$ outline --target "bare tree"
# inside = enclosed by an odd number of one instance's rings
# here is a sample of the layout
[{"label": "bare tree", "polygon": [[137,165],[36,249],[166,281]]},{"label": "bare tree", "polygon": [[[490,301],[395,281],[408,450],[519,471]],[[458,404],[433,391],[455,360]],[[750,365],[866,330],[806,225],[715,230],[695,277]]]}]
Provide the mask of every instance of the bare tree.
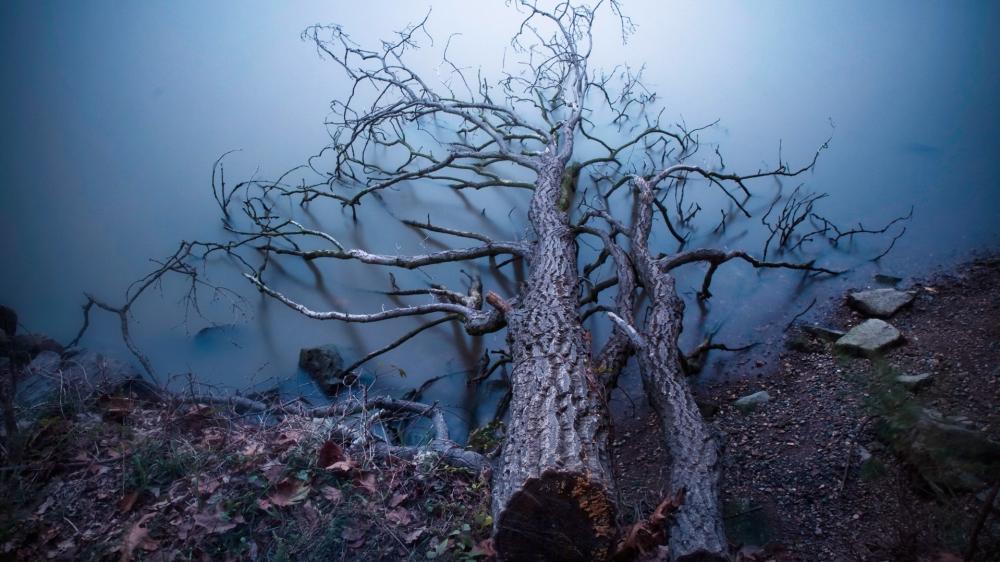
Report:
[{"label": "bare tree", "polygon": [[[686,247],[691,220],[701,207],[684,201],[685,189],[719,189],[730,202],[730,215],[748,217],[751,180],[797,176],[811,169],[820,153],[797,169],[779,159],[775,166],[742,174],[727,172],[717,147],[718,167],[697,164],[700,128],[665,124],[638,72],[624,65],[603,73],[589,67],[595,18],[607,11],[627,38],[634,26],[615,0],[588,5],[565,1],[545,9],[532,0],[507,2],[523,16],[510,44],[519,62],[494,82],[455,65],[443,49],[444,79],[430,78],[409,62],[412,51],[429,35],[424,20],[371,50],[358,45],[338,26],[312,26],[302,34],[350,80],[350,95],[333,103],[330,145],[303,169],[320,177],[316,182],[294,181],[295,170],[275,180],[254,179],[230,187],[213,176],[214,194],[235,242],[213,248],[235,253],[254,247],[261,259],[241,258],[246,278],[263,293],[306,316],[320,320],[365,323],[434,315],[432,321],[363,358],[365,362],[442,322],[458,322],[474,337],[505,329],[509,347],[500,360],[511,363],[509,419],[505,440],[494,470],[495,547],[503,560],[605,560],[614,554],[618,537],[613,476],[609,461],[608,395],[629,357],[636,356],[648,398],[658,413],[672,458],[671,483],[684,497],[669,527],[669,549],[672,560],[725,560],[729,556],[718,502],[719,452],[716,438],[697,410],[684,374],[677,339],[682,329],[683,304],[676,292],[671,271],[691,263],[709,264],[699,297],[707,300],[713,276],[722,265],[736,259],[757,268],[791,268],[809,275],[838,273],[808,261],[767,261],[767,252],[788,248],[801,250],[803,239],[838,231],[812,211],[817,196],[796,196],[775,223],[765,221],[777,238],[758,259],[748,252]],[[420,232],[465,241],[464,245],[417,255],[378,254],[344,245],[328,232],[279,211],[289,199],[303,205],[330,199],[353,211],[368,199],[435,185],[457,190],[524,189],[532,192],[527,212],[530,234],[525,240],[497,240],[479,232],[458,229],[426,219],[403,221]],[[508,263],[522,262],[528,271],[515,293],[487,287],[473,275],[465,291],[442,285],[401,289],[390,274],[392,296],[425,300],[372,313],[312,309],[269,283],[271,265],[285,259],[352,261],[391,268],[417,269],[443,264],[487,260],[494,274]],[[599,314],[617,326],[609,340],[595,350],[583,322]],[[654,257],[649,242],[656,213],[678,250]],[[631,191],[632,220],[617,217],[610,198],[621,189]],[[595,239],[600,249],[594,263],[580,264],[580,244]],[[616,274],[596,281],[590,278],[610,258]],[[615,288],[614,305],[602,304],[602,292]],[[800,236],[795,227],[811,223],[817,230]],[[104,307],[125,317],[127,310]]]}]

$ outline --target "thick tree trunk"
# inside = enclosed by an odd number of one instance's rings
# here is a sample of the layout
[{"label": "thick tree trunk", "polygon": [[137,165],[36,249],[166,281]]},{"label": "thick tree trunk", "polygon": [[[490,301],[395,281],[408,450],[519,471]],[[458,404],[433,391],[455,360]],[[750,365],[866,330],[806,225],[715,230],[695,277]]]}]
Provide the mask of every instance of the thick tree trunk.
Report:
[{"label": "thick tree trunk", "polygon": [[719,449],[717,440],[700,414],[681,367],[677,339],[682,329],[683,303],[677,295],[673,277],[659,270],[649,253],[646,239],[651,219],[652,191],[639,179],[638,207],[636,232],[641,233],[634,242],[632,251],[637,271],[652,305],[648,311],[643,331],[644,341],[636,353],[646,394],[660,419],[671,457],[670,476],[672,488],[685,490],[684,501],[675,515],[669,531],[669,550],[672,561],[728,561],[728,547],[718,501],[719,477]]},{"label": "thick tree trunk", "polygon": [[523,294],[507,313],[508,336],[513,359],[510,421],[494,484],[495,547],[501,560],[591,561],[607,559],[616,535],[612,477],[608,456],[608,416],[603,391],[593,375],[590,353],[576,309],[578,274],[574,238],[566,213],[557,206],[565,163],[554,157],[544,157],[529,215],[537,238],[531,260],[531,271]]},{"label": "thick tree trunk", "polygon": [[673,279],[664,273],[656,283],[646,285],[655,303],[648,313],[644,330],[647,340],[637,356],[645,391],[660,419],[671,457],[670,479],[673,489],[685,489],[684,501],[674,518],[670,530],[669,548],[672,561],[726,560],[727,543],[718,502],[719,476],[719,456],[718,443],[702,417],[691,393],[679,360],[677,346],[683,304],[675,294]]}]

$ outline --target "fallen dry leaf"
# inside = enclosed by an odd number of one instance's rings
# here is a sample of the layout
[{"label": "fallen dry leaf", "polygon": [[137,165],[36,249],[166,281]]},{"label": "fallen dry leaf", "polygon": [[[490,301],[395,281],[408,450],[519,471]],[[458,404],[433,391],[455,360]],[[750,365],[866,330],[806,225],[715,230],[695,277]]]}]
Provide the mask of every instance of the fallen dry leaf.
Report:
[{"label": "fallen dry leaf", "polygon": [[199,494],[204,495],[210,495],[214,493],[222,483],[220,479],[213,479],[209,480],[200,480],[197,487]]},{"label": "fallen dry leaf", "polygon": [[364,543],[367,529],[356,527],[346,527],[341,534],[341,538],[347,541],[349,547],[353,549],[360,548]]},{"label": "fallen dry leaf", "polygon": [[265,450],[262,444],[255,442],[249,444],[241,450],[241,454],[248,457],[252,457],[256,456],[260,454]]},{"label": "fallen dry leaf", "polygon": [[479,554],[488,558],[496,557],[496,552],[493,546],[493,538],[487,538],[476,544],[471,554]]},{"label": "fallen dry leaf", "polygon": [[263,473],[265,477],[270,484],[275,484],[280,480],[285,470],[285,466],[277,461],[272,461],[263,466]]},{"label": "fallen dry leaf", "polygon": [[233,520],[227,520],[222,513],[214,510],[211,511],[207,510],[194,515],[195,524],[204,528],[211,534],[219,534],[224,533],[234,528],[238,525],[239,521],[235,519]]},{"label": "fallen dry leaf", "polygon": [[137,548],[142,548],[145,550],[154,550],[158,547],[158,543],[149,538],[149,530],[145,526],[146,522],[153,517],[156,513],[148,513],[140,518],[129,530],[124,539],[124,543],[121,549],[121,553],[120,562],[127,562],[132,559],[134,552]]},{"label": "fallen dry leaf", "polygon": [[336,463],[348,460],[341,446],[333,441],[325,441],[318,451],[318,466],[326,468]]},{"label": "fallen dry leaf", "polygon": [[314,527],[318,525],[320,521],[320,514],[311,501],[306,501],[302,506],[301,511],[305,518],[309,523],[310,527]]},{"label": "fallen dry leaf", "polygon": [[358,467],[358,463],[352,459],[347,459],[347,460],[335,462],[325,467],[329,470],[339,472],[348,473],[354,470]]},{"label": "fallen dry leaf", "polygon": [[404,493],[395,493],[391,498],[389,502],[389,507],[393,508],[397,507],[401,504],[408,498],[408,494]]},{"label": "fallen dry leaf", "polygon": [[338,489],[334,487],[330,486],[326,486],[320,490],[324,498],[333,503],[339,503],[343,498],[343,493]]},{"label": "fallen dry leaf", "polygon": [[272,448],[279,450],[290,447],[299,443],[303,437],[302,431],[290,430],[281,432],[278,436],[272,443]]},{"label": "fallen dry leaf", "polygon": [[375,474],[369,473],[356,479],[355,484],[363,489],[369,493],[374,494],[376,491],[376,483]]},{"label": "fallen dry leaf", "polygon": [[426,528],[422,527],[407,534],[403,537],[404,542],[408,545],[410,545],[417,541],[422,534],[426,531]]},{"label": "fallen dry leaf", "polygon": [[292,505],[300,502],[306,498],[310,491],[310,487],[306,485],[300,480],[292,478],[286,478],[277,484],[274,493],[267,497],[271,504],[282,507]]},{"label": "fallen dry leaf", "polygon": [[355,527],[346,527],[342,532],[341,536],[344,540],[353,541],[357,540],[365,535],[366,530],[361,528]]},{"label": "fallen dry leaf", "polygon": [[684,489],[681,489],[675,496],[665,498],[655,509],[648,519],[635,523],[627,530],[617,546],[613,560],[633,560],[639,556],[651,553],[656,553],[657,549],[664,541],[668,519],[680,508],[684,500]]},{"label": "fallen dry leaf", "polygon": [[413,518],[410,512],[404,508],[396,508],[386,513],[386,519],[398,526],[405,526],[410,524]]},{"label": "fallen dry leaf", "polygon": [[128,513],[132,509],[140,494],[140,490],[134,490],[127,494],[117,502],[117,507],[121,513]]},{"label": "fallen dry leaf", "polygon": [[212,449],[217,449],[222,447],[225,443],[227,438],[225,434],[221,429],[213,427],[203,429],[202,441],[201,439],[202,445]]}]

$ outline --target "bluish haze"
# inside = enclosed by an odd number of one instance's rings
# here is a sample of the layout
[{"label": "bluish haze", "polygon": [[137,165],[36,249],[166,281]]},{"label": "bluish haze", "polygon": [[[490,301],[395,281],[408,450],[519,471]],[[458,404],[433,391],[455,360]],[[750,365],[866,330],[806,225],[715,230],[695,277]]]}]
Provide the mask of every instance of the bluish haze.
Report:
[{"label": "bluish haze", "polygon": [[[68,341],[79,327],[83,291],[117,302],[128,283],[151,269],[149,259],[169,255],[181,239],[220,239],[224,236],[208,184],[213,161],[227,150],[242,149],[228,159],[227,177],[272,176],[301,162],[329,141],[322,123],[331,102],[347,86],[336,69],[298,36],[312,23],[340,23],[364,45],[432,12],[429,27],[440,42],[456,31],[452,53],[461,63],[497,70],[518,17],[501,2],[379,2],[7,2],[0,7],[3,129],[0,161],[0,301],[17,308],[26,327]],[[721,277],[707,318],[689,305],[688,345],[701,337],[694,326],[723,326],[721,335],[746,342],[781,325],[816,297],[868,283],[875,269],[903,275],[923,274],[1000,243],[1000,183],[997,172],[1000,83],[999,4],[987,2],[899,2],[624,2],[639,31],[624,47],[609,20],[599,30],[592,66],[645,65],[647,81],[660,95],[671,119],[695,125],[722,120],[703,140],[720,143],[729,169],[744,170],[775,162],[780,139],[786,161],[803,162],[831,135],[832,144],[806,182],[810,190],[830,193],[822,211],[840,222],[873,225],[916,208],[906,234],[888,257],[845,278],[798,291],[795,276],[772,276],[762,290],[757,273],[735,266],[728,280]],[[213,265],[214,275],[249,296],[248,316],[231,317],[224,303],[206,307],[212,320],[237,326],[217,335],[194,337],[207,320],[185,317],[177,288],[169,283],[137,309],[134,330],[140,342],[166,373],[194,372],[206,382],[240,388],[293,376],[299,346],[335,342],[367,349],[386,342],[414,325],[350,327],[306,321],[256,297],[225,263]],[[469,207],[451,192],[395,193],[396,202],[359,209],[360,231],[338,209],[319,219],[348,241],[383,251],[420,248],[422,242],[391,217],[433,214],[458,226],[478,226],[499,234],[523,235],[523,214],[506,217],[506,208],[525,201],[524,195],[474,195]],[[324,270],[325,293],[314,291],[318,280],[307,270],[292,270],[280,286],[313,305],[367,311],[392,302],[367,290],[387,287],[382,273],[338,263]],[[435,375],[469,368],[485,347],[454,348],[455,332],[444,326],[384,358],[380,372],[407,371],[406,387]],[[95,348],[122,352],[113,321],[104,316],[84,343]],[[760,235],[734,225],[718,243],[759,249]],[[461,384],[437,390],[452,403],[463,402]],[[743,364],[729,361],[715,367],[737,377]],[[482,222],[478,209],[503,207]],[[492,350],[502,346],[501,334],[483,343]],[[887,240],[858,250],[878,253]],[[402,280],[423,281],[418,272]],[[432,70],[437,58],[421,61]]]}]

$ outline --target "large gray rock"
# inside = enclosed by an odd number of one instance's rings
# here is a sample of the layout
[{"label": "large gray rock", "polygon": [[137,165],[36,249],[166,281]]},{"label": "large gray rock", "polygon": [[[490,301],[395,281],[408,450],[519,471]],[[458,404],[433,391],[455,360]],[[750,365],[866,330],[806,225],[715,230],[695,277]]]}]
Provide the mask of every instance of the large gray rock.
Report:
[{"label": "large gray rock", "polygon": [[901,342],[902,336],[898,330],[890,324],[878,319],[870,319],[861,323],[835,342],[835,348],[852,354],[867,355],[873,355]]},{"label": "large gray rock", "polygon": [[60,354],[64,351],[64,347],[54,340],[46,336],[38,334],[21,334],[11,337],[11,357],[22,364],[27,363],[43,352],[53,352]]},{"label": "large gray rock", "polygon": [[132,380],[141,379],[141,375],[132,365],[89,350],[85,350],[63,358],[61,367],[65,376],[70,380],[78,380],[83,381],[91,388],[115,389]]},{"label": "large gray rock", "polygon": [[300,349],[299,366],[309,374],[323,391],[329,393],[336,393],[345,385],[351,383],[355,378],[354,374],[344,372],[344,360],[340,351],[336,346],[329,345],[320,347]]},{"label": "large gray rock", "polygon": [[97,392],[115,391],[132,381],[140,380],[138,372],[131,366],[123,362],[108,358],[93,351],[85,351],[64,359],[59,353],[47,350],[41,352],[23,369],[17,385],[15,400],[19,408],[31,410],[68,400],[82,400]]},{"label": "large gray rock", "polygon": [[770,401],[771,397],[767,391],[758,391],[758,392],[742,397],[734,402],[734,406],[744,412],[749,412]]},{"label": "large gray rock", "polygon": [[915,297],[912,293],[897,290],[893,288],[882,288],[851,293],[848,296],[848,303],[854,308],[867,315],[882,318],[887,318],[893,315],[902,308],[910,304]]},{"label": "large gray rock", "polygon": [[895,450],[933,487],[951,491],[970,491],[980,489],[995,477],[1000,468],[1000,443],[991,440],[985,433],[962,425],[960,418],[948,418],[931,409],[922,409],[914,419],[897,420],[892,444]]},{"label": "large gray rock", "polygon": [[56,391],[59,387],[61,358],[59,354],[52,351],[43,351],[36,356],[22,371],[16,386],[15,402],[19,408],[34,408],[46,402]]}]

